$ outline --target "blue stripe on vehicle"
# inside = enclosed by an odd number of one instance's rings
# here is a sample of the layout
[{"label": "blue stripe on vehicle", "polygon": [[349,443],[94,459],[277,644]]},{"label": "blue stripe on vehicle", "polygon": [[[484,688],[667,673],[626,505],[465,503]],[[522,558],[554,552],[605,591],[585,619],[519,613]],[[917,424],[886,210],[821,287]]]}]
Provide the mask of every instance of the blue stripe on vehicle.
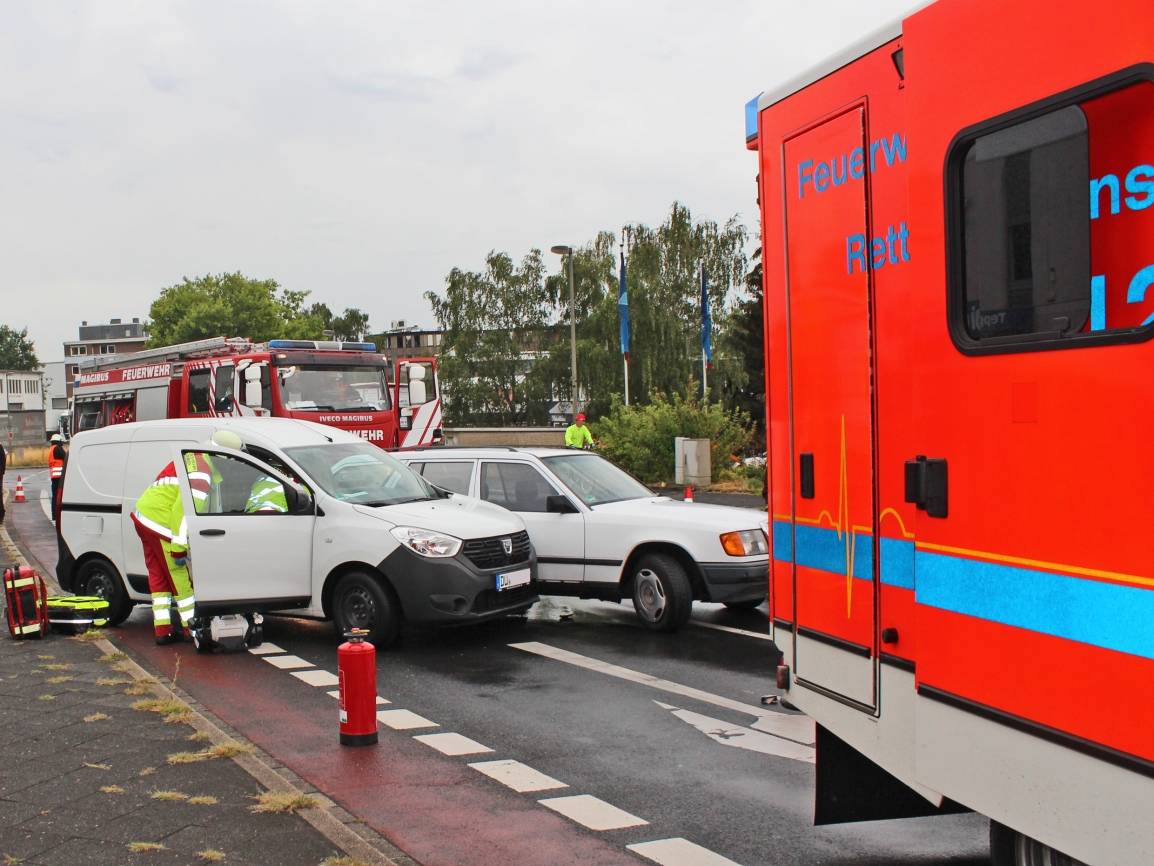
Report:
[{"label": "blue stripe on vehicle", "polygon": [[[831,529],[800,524],[794,525],[784,521],[774,521],[774,558],[783,561],[793,561],[796,554],[796,564],[806,567],[833,572],[842,575],[846,575],[847,541],[845,535],[839,538],[837,532]],[[854,576],[868,581],[873,579],[873,568],[871,535],[856,533],[853,546]]]},{"label": "blue stripe on vehicle", "polygon": [[1065,575],[923,551],[917,551],[917,602],[953,612],[1148,658],[1154,660],[1154,591]]},{"label": "blue stripe on vehicle", "polygon": [[910,540],[888,538],[883,536],[880,541],[881,580],[883,584],[911,590],[915,589],[915,543]]}]

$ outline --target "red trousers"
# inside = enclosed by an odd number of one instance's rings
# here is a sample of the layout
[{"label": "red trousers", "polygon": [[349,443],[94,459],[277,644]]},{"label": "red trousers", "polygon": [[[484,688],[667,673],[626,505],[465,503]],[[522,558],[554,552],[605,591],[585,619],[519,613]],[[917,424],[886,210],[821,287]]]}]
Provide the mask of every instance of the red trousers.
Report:
[{"label": "red trousers", "polygon": [[[173,600],[182,601],[186,593],[180,592],[172,572],[173,568],[166,546],[167,539],[137,521],[134,513],[133,522],[142,544],[148,574],[149,588],[152,599],[155,635],[159,637],[169,636],[173,632],[172,613]],[[186,578],[187,572],[181,576]]]}]

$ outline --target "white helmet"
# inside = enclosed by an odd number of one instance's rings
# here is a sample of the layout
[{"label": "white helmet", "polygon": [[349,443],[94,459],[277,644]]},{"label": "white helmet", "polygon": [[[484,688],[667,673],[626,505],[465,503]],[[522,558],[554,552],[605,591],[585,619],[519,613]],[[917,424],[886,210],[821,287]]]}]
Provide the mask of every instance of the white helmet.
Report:
[{"label": "white helmet", "polygon": [[59,433],[54,433],[50,438],[50,443],[62,443],[65,441],[63,436]]},{"label": "white helmet", "polygon": [[214,432],[211,437],[210,444],[238,451],[243,450],[244,444],[240,436],[231,430],[223,429]]}]

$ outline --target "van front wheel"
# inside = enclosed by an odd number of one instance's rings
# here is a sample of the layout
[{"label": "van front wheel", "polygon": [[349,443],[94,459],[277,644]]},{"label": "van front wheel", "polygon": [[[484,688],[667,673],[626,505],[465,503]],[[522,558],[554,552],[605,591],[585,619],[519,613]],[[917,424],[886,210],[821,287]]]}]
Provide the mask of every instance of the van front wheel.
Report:
[{"label": "van front wheel", "polygon": [[396,641],[400,630],[400,607],[390,587],[384,585],[381,580],[363,572],[352,572],[343,576],[335,588],[332,604],[333,619],[338,638],[343,638],[346,633],[355,628],[368,631],[367,639],[380,649],[388,648]]},{"label": "van front wheel", "polygon": [[108,602],[107,620],[110,626],[120,625],[130,614],[133,606],[124,587],[122,579],[114,567],[106,559],[94,558],[83,563],[77,571],[74,586],[76,595],[85,596],[99,596]]}]

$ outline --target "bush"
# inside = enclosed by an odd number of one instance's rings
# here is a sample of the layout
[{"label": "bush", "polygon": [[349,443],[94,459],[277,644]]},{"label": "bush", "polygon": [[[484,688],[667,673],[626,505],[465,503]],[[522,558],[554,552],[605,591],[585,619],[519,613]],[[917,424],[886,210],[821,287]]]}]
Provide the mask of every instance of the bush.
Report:
[{"label": "bush", "polygon": [[675,477],[675,442],[675,437],[708,438],[711,443],[711,455],[714,474],[729,463],[730,455],[741,452],[751,441],[752,425],[749,415],[738,410],[728,411],[719,403],[703,402],[675,394],[670,399],[660,395],[648,405],[626,407],[619,399],[615,399],[609,413],[592,424],[591,428],[598,452],[647,483],[670,483]]}]

